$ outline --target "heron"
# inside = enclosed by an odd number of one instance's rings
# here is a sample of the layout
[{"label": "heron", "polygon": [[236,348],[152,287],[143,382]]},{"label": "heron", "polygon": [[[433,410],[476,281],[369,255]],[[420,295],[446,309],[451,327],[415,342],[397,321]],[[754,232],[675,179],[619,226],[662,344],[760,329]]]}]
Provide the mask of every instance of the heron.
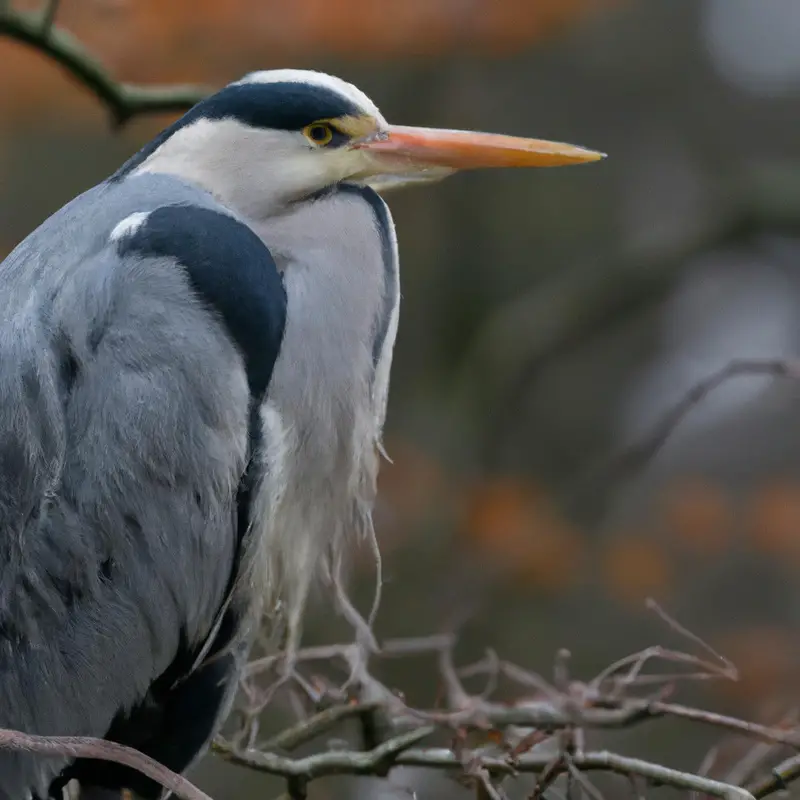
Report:
[{"label": "heron", "polygon": [[[109,176],[62,207],[25,238],[0,266],[0,727],[44,735],[96,736],[129,745],[182,774],[204,754],[228,713],[259,621],[273,614],[295,638],[311,587],[340,573],[349,537],[370,532],[400,298],[397,239],[382,191],[432,181],[464,169],[557,166],[599,160],[601,153],[561,143],[491,134],[390,125],[366,94],[343,80],[314,70],[274,70],[251,73],[198,103]],[[72,778],[89,798],[127,790],[156,799],[162,787],[123,766],[94,760],[0,752],[0,800],[57,797]]]}]

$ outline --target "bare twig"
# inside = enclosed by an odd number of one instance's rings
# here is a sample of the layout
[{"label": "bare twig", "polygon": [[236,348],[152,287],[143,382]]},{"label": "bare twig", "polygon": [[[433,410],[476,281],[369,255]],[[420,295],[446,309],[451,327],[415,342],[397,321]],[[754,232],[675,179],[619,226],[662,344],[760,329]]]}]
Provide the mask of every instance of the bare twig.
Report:
[{"label": "bare twig", "polygon": [[697,645],[721,664],[721,668],[712,668],[724,677],[734,680],[738,680],[738,671],[732,662],[699,636],[691,631],[666,612],[653,598],[647,598],[646,607],[657,614],[659,618],[663,621],[675,632]]},{"label": "bare twig", "polygon": [[[297,650],[289,679],[306,682],[298,672],[310,664],[350,674],[352,688],[363,701],[321,711],[255,749],[228,742],[215,742],[215,750],[232,762],[288,779],[291,797],[304,797],[305,785],[316,778],[332,774],[382,775],[397,765],[459,771],[463,779],[472,781],[481,798],[505,797],[496,779],[527,772],[541,776],[534,797],[541,797],[559,775],[566,774],[571,786],[593,794],[580,770],[605,770],[637,779],[694,791],[698,796],[749,799],[752,795],[735,784],[601,751],[585,754],[583,742],[586,729],[627,728],[646,721],[669,717],[708,726],[770,744],[800,750],[800,731],[785,724],[772,727],[664,700],[667,691],[679,678],[737,679],[736,666],[650,600],[649,605],[672,630],[704,652],[701,656],[655,646],[617,661],[586,684],[569,675],[567,651],[559,651],[555,663],[553,684],[535,673],[501,660],[492,652],[471,667],[459,668],[453,663],[454,635],[441,635],[384,642],[374,651],[355,622],[356,642]],[[409,657],[421,653],[437,653],[446,707],[429,710],[413,708],[368,672],[370,659]],[[381,711],[388,739],[382,743],[371,734],[367,751],[340,750],[294,759],[270,751],[291,748],[325,733],[333,724],[368,709],[371,714]],[[492,699],[498,674],[536,694],[503,704]],[[657,675],[642,673],[646,665],[655,659],[690,667],[692,672]],[[451,748],[418,748],[416,742],[438,731],[450,731]],[[282,662],[277,656],[252,663],[248,680],[276,671]],[[469,694],[462,683],[462,677],[484,675],[489,679],[481,694]],[[660,683],[662,690],[650,697],[631,697],[625,690],[651,682]],[[488,732],[488,744],[477,750],[467,750],[468,732]],[[320,688],[320,696],[338,697],[335,681],[326,686],[325,678],[315,673],[312,683]],[[537,749],[558,732],[558,755]],[[776,791],[783,784],[773,776],[770,791]],[[797,777],[790,764],[784,782]],[[359,613],[350,605],[347,617]]]},{"label": "bare twig", "polygon": [[572,757],[566,757],[565,760],[569,772],[569,776],[577,783],[579,783],[588,796],[594,800],[605,800],[602,794],[581,772],[576,766]]},{"label": "bare twig", "polygon": [[606,479],[614,482],[645,467],[662,448],[675,430],[690,412],[718,388],[734,378],[746,376],[758,376],[795,378],[800,377],[800,365],[789,359],[735,359],[722,368],[694,385],[671,410],[664,415],[651,432],[644,440],[622,451],[603,469]]},{"label": "bare twig", "polygon": [[438,652],[443,649],[453,647],[456,640],[454,634],[436,634],[429,636],[394,639],[382,643],[377,654],[382,657],[404,657],[412,655],[421,655]]},{"label": "bare twig", "polygon": [[776,749],[781,746],[777,744],[766,742],[756,742],[747,752],[725,775],[724,780],[735,785],[746,785],[751,779],[774,754]]},{"label": "bare twig", "polygon": [[44,755],[58,755],[73,758],[95,759],[117,763],[134,769],[153,780],[183,800],[211,800],[211,798],[180,775],[173,772],[146,755],[132,748],[112,742],[91,737],[47,736],[38,736],[0,728],[0,748]]},{"label": "bare twig", "polygon": [[478,784],[478,798],[481,800],[506,800],[506,796],[500,787],[494,785],[490,774],[484,768],[479,768],[473,771],[474,777]]},{"label": "bare twig", "polygon": [[232,763],[249,767],[255,770],[287,778],[301,778],[307,781],[330,775],[384,775],[394,766],[399,764],[402,754],[435,731],[434,726],[425,726],[390,739],[369,752],[343,751],[325,752],[303,758],[294,759],[267,752],[252,750],[240,750],[223,741],[216,741],[213,750]]},{"label": "bare twig", "polygon": [[331,728],[339,722],[359,716],[370,710],[378,708],[377,704],[349,704],[351,705],[335,706],[318,713],[310,718],[302,721],[278,734],[260,745],[258,749],[267,750],[281,750],[291,751],[310,741]]},{"label": "bare twig", "polygon": [[[412,744],[432,732],[434,728],[430,726],[394,739],[368,753],[349,752],[328,752],[297,759],[286,758],[263,752],[222,751],[227,760],[262,772],[287,778],[299,777],[309,781],[327,775],[373,775],[397,766],[458,770],[463,767],[462,762],[452,750],[444,748],[411,749]],[[639,776],[652,782],[687,790],[692,790],[728,800],[753,800],[753,795],[746,790],[714,780],[638,759],[629,758],[605,751],[577,754],[570,759],[574,767],[584,771],[606,771],[628,776]],[[502,757],[487,756],[479,760],[480,767],[491,775],[511,775],[519,773],[540,773],[552,765],[552,757],[529,754],[512,761]],[[565,771],[569,768],[565,765],[555,767],[556,771]]]},{"label": "bare twig", "polygon": [[794,756],[787,759],[772,769],[769,776],[752,784],[749,788],[750,793],[757,800],[768,796],[779,791],[785,791],[790,783],[800,778],[800,756]]},{"label": "bare twig", "polygon": [[[713,746],[705,755],[697,772],[698,775],[705,776],[709,776],[719,754],[719,746]],[[690,794],[690,800],[700,800],[699,794],[693,790]],[[740,781],[726,780],[727,782],[737,786],[740,785]]]},{"label": "bare twig", "polygon": [[42,18],[40,28],[42,37],[46,41],[51,33],[60,4],[60,0],[46,0],[42,14]]},{"label": "bare twig", "polygon": [[[599,693],[605,692],[613,698],[633,686],[642,686],[648,684],[663,684],[668,681],[705,680],[738,680],[738,670],[730,661],[699,636],[690,631],[667,613],[654,599],[648,597],[646,604],[670,629],[699,647],[712,657],[713,661],[680,651],[668,649],[658,646],[651,646],[637,653],[623,657],[604,669],[590,681],[588,688],[590,692]],[[664,675],[642,674],[645,666],[655,659],[675,664],[685,664],[698,669],[697,671]]]},{"label": "bare twig", "polygon": [[772,743],[783,744],[793,748],[800,748],[800,734],[795,730],[786,730],[781,728],[766,726],[707,711],[670,703],[654,703],[650,712],[658,716],[669,716],[701,723]]},{"label": "bare twig", "polygon": [[[729,769],[725,777],[725,781],[739,785],[746,785],[753,777],[770,759],[777,758],[777,751],[782,748],[782,743],[759,741],[754,744],[740,760]],[[796,728],[798,720],[798,709],[791,709],[776,725],[777,729]]]},{"label": "bare twig", "polygon": [[[444,648],[453,646],[456,638],[451,634],[434,634],[436,635],[394,639],[380,644],[374,656],[378,658],[404,657],[437,653]],[[313,661],[329,661],[339,659],[349,660],[358,645],[350,642],[345,644],[326,645],[304,648],[295,655],[297,663]],[[271,670],[284,659],[281,653],[252,660],[247,666],[246,675],[252,676]]]},{"label": "bare twig", "polygon": [[[464,688],[451,658],[453,640],[446,636],[387,643],[385,651],[394,654],[433,650],[440,654],[440,670],[448,688],[445,711],[416,711],[361,667],[356,679],[372,686],[377,699],[367,704],[352,702],[327,708],[301,721],[255,748],[250,735],[213,743],[214,752],[233,763],[286,778],[291,798],[303,798],[309,782],[328,775],[385,775],[397,765],[456,771],[475,782],[486,799],[505,796],[496,780],[522,773],[540,774],[540,784],[533,796],[540,796],[558,775],[566,773],[569,780],[591,794],[588,783],[575,771],[605,771],[696,792],[700,796],[747,800],[769,796],[800,776],[800,756],[786,761],[748,791],[733,784],[604,751],[583,752],[583,730],[621,728],[667,716],[706,725],[771,744],[800,749],[800,733],[794,728],[770,727],[663,700],[600,694],[566,674],[560,665],[559,689],[552,687],[538,700],[524,698],[515,704],[492,702],[489,691],[470,696]],[[91,739],[45,738],[0,731],[0,746],[120,762],[148,775],[184,800],[209,800],[188,782],[139,753],[110,742]],[[295,759],[273,751],[290,751],[327,732],[348,718],[380,711],[388,716],[388,739],[382,742],[375,731],[368,741],[373,743],[366,751],[338,749]],[[356,662],[363,643],[299,650],[289,678],[298,678],[297,667],[327,656],[328,661],[341,661],[346,668]],[[424,748],[416,746],[433,733],[458,726],[457,746]],[[473,751],[466,750],[465,730],[491,730],[490,744]],[[558,755],[537,749],[556,731],[564,731]],[[495,674],[501,662],[494,657],[484,660],[484,672]],[[495,738],[497,731],[520,729],[513,739]]]},{"label": "bare twig", "polygon": [[[633,686],[642,686],[655,683],[662,684],[666,681],[734,680],[733,676],[708,661],[691,654],[658,646],[652,646],[634,654],[623,657],[605,669],[590,681],[589,685],[593,691],[602,692],[609,683],[608,693],[613,695]],[[643,668],[654,659],[698,668],[697,671],[669,674],[642,674]],[[624,670],[624,674],[618,675]]]},{"label": "bare twig", "polygon": [[96,58],[89,53],[70,33],[53,25],[58,8],[58,0],[48,0],[43,13],[16,10],[7,2],[0,5],[0,35],[27,45],[59,64],[70,76],[96,96],[109,110],[115,123],[121,125],[138,115],[153,113],[186,111],[210,93],[210,88],[187,85],[143,87],[116,81]]}]

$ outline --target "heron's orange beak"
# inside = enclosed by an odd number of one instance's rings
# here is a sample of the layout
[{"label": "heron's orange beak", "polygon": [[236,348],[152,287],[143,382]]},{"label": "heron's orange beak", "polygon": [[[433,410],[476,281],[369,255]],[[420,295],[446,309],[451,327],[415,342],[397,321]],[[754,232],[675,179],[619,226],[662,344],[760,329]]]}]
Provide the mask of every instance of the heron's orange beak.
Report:
[{"label": "heron's orange beak", "polygon": [[366,138],[353,146],[377,155],[383,163],[392,162],[399,168],[403,163],[420,166],[442,167],[453,170],[514,167],[551,167],[590,162],[605,158],[605,154],[568,144],[488,133],[400,126],[391,126],[386,132]]}]

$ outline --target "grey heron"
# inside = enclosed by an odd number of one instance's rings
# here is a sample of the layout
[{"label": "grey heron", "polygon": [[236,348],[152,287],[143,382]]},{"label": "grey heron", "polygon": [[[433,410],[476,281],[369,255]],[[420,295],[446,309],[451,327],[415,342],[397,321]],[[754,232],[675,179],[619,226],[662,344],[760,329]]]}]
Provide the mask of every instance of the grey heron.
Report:
[{"label": "grey heron", "polygon": [[[134,746],[179,773],[190,767],[204,751],[228,711],[255,626],[262,614],[282,613],[293,633],[314,578],[338,573],[347,536],[369,530],[400,299],[397,246],[392,218],[377,190],[436,179],[463,168],[558,166],[597,160],[602,154],[569,145],[488,134],[391,126],[364,93],[340,79],[312,71],[278,70],[253,73],[199,103],[102,182],[69,202],[20,243],[0,268],[0,726],[45,735],[92,735]],[[0,800],[54,796],[71,777],[98,794],[128,788],[148,799],[160,795],[159,786],[119,765],[0,752]]]}]

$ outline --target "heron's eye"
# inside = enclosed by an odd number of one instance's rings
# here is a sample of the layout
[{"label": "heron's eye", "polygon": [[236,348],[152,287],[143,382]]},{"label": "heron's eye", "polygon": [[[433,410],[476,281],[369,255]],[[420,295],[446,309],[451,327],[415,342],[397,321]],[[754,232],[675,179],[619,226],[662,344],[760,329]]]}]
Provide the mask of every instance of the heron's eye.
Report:
[{"label": "heron's eye", "polygon": [[326,146],[331,143],[334,137],[334,132],[330,125],[323,123],[314,123],[303,128],[304,135],[312,142],[316,145],[322,147]]}]

